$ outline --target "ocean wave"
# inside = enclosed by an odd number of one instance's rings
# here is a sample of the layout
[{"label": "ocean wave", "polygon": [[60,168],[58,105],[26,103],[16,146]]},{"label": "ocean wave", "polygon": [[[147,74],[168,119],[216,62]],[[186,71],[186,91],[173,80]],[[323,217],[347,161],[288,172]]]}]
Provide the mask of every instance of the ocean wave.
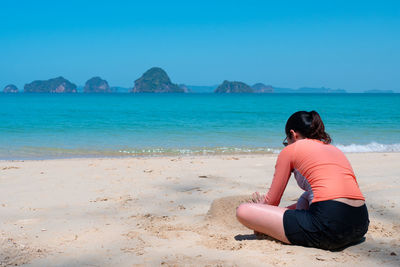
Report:
[{"label": "ocean wave", "polygon": [[46,147],[39,147],[26,146],[11,150],[0,147],[0,160],[48,159],[84,157],[120,157],[131,156],[135,157],[160,156],[209,155],[256,154],[272,154],[276,153],[275,149],[264,147],[200,147],[178,148],[159,147],[147,148],[104,149],[90,149],[68,148]]},{"label": "ocean wave", "polygon": [[199,148],[155,148],[135,149],[131,149],[119,150],[118,152],[125,155],[141,156],[164,155],[203,155],[238,154],[269,154],[276,153],[275,149],[262,147],[201,147]]},{"label": "ocean wave", "polygon": [[[0,148],[0,160],[29,159],[46,159],[63,158],[86,157],[125,157],[158,156],[211,155],[230,155],[235,154],[239,155],[248,154],[279,154],[282,148],[264,147],[196,147],[176,148],[158,147],[114,149],[84,149],[74,148],[74,149],[50,147],[30,147],[26,146],[14,150],[10,149]],[[372,142],[371,143],[362,145],[358,144],[342,145],[344,144],[335,144],[340,150],[346,153],[388,152],[400,152],[400,143],[390,144],[383,144]]]},{"label": "ocean wave", "polygon": [[400,152],[400,143],[390,144],[382,144],[374,142],[371,142],[371,143],[363,145],[355,144],[346,145],[338,144],[334,145],[342,151],[346,153],[356,153],[377,152]]}]

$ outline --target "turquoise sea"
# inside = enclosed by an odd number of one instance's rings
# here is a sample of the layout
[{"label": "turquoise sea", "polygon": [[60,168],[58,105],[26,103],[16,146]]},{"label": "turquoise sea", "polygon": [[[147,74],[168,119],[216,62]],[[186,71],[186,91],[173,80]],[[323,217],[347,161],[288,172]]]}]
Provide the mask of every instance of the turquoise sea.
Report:
[{"label": "turquoise sea", "polygon": [[39,159],[73,157],[143,156],[240,153],[277,153],[282,147],[286,120],[294,112],[300,110],[315,110],[319,112],[335,144],[345,152],[400,151],[400,94],[240,94],[234,95],[204,94],[22,94],[0,94],[0,159]]}]

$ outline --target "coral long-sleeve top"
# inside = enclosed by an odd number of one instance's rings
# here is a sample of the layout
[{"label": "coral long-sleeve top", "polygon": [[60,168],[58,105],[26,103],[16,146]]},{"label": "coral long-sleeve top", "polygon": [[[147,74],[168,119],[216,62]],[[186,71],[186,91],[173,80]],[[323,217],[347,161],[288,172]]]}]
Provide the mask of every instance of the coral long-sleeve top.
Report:
[{"label": "coral long-sleeve top", "polygon": [[292,172],[297,172],[301,175],[296,175],[296,179],[300,176],[304,181],[297,181],[299,185],[306,184],[308,188],[311,188],[313,197],[311,203],[339,198],[345,198],[366,200],[360,190],[352,168],[349,162],[341,150],[330,144],[325,144],[319,140],[309,139],[302,139],[284,148],[280,153],[276,162],[275,171],[272,183],[268,193],[265,198],[265,203],[268,204],[278,206]]}]

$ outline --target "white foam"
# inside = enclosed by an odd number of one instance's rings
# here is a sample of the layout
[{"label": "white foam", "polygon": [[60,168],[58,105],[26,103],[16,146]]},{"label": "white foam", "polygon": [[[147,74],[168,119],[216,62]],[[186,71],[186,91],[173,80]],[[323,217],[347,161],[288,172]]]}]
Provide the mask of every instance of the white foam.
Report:
[{"label": "white foam", "polygon": [[275,154],[279,154],[282,150],[283,149],[279,149],[275,148],[277,149],[271,149],[272,153]]},{"label": "white foam", "polygon": [[390,144],[382,144],[374,142],[371,142],[371,143],[363,145],[353,144],[348,145],[336,144],[335,146],[341,150],[342,151],[348,153],[355,153],[376,152],[400,152],[400,143]]},{"label": "white foam", "polygon": [[[266,153],[279,154],[282,149],[280,148],[258,147],[249,148],[243,147],[198,147],[196,148],[149,148],[126,150],[119,150],[118,152],[123,154],[140,155],[166,155],[170,154],[177,155],[193,155],[197,154],[201,155],[216,154],[232,154],[262,153]],[[343,145],[341,144],[335,144],[340,150],[346,153],[355,153],[378,152],[400,152],[400,143],[390,144],[382,144],[374,142],[370,142],[372,143],[362,145],[358,144]]]}]

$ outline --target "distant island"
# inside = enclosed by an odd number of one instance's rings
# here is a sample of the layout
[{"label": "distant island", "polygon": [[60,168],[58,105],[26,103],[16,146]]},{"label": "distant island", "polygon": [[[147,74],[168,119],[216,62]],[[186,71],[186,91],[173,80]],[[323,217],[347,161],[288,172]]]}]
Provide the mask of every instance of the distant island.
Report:
[{"label": "distant island", "polygon": [[3,93],[17,93],[19,92],[17,87],[14,85],[12,84],[7,85],[3,90]]},{"label": "distant island", "polygon": [[76,93],[77,91],[77,86],[64,78],[60,76],[60,77],[55,78],[47,80],[40,80],[34,81],[24,86],[24,92],[27,93]]},{"label": "distant island", "polygon": [[364,93],[371,94],[379,94],[383,93],[387,94],[387,93],[391,94],[389,93],[394,93],[394,91],[390,90],[381,90],[373,89],[375,90],[370,90],[364,91]]},{"label": "distant island", "polygon": [[111,92],[114,93],[130,93],[132,90],[132,88],[118,86],[114,86],[110,88]]},{"label": "distant island", "polygon": [[184,92],[185,93],[192,93],[192,91],[189,87],[184,84],[180,84],[178,85]]},{"label": "distant island", "polygon": [[252,87],[255,93],[272,93],[274,92],[274,88],[270,85],[266,85],[262,83],[257,83],[252,86]]},{"label": "distant island", "polygon": [[153,67],[145,72],[139,79],[135,80],[135,84],[133,90],[132,88],[132,93],[185,93],[185,89],[181,88],[176,84],[172,83],[169,77],[166,72],[162,69],[158,67]]},{"label": "distant island", "polygon": [[207,86],[191,85],[186,85],[186,87],[191,91],[189,92],[196,93],[213,93],[214,91],[218,86],[218,85]]},{"label": "distant island", "polygon": [[[96,76],[87,80],[84,86],[77,86],[61,76],[59,77],[46,80],[38,80],[25,84],[23,92],[28,93],[121,93],[219,93],[245,93],[268,94],[276,93],[285,94],[342,94],[348,92],[343,89],[335,89],[323,87],[301,87],[297,89],[277,87],[259,82],[251,86],[241,81],[229,81],[225,80],[219,85],[206,85],[202,86],[196,85],[176,84],[171,81],[166,71],[159,67],[152,67],[145,72],[142,76],[134,81],[134,87],[110,86],[108,82],[100,77]],[[9,84],[3,89],[2,93],[19,93],[18,88],[13,84]],[[378,94],[397,93],[392,90],[367,90],[362,93],[370,94]]]},{"label": "distant island", "polygon": [[[128,87],[114,86],[110,86],[109,92],[106,93],[130,93],[132,90],[133,89]],[[80,93],[84,93],[84,90],[85,86],[77,86],[77,92]],[[94,93],[104,93],[102,92],[91,92]]]},{"label": "distant island", "polygon": [[99,77],[93,77],[87,81],[83,90],[84,93],[110,93],[112,92],[110,87],[107,81],[102,79]]},{"label": "distant island", "polygon": [[334,89],[322,87],[319,88],[303,87],[297,89],[283,88],[275,87],[274,90],[275,93],[322,93],[326,94],[335,93],[347,93],[346,90],[342,89]]},{"label": "distant island", "polygon": [[304,87],[297,89],[284,88],[274,87],[271,85],[266,85],[262,83],[257,83],[250,87],[250,86],[242,82],[234,82],[224,81],[219,87],[215,89],[214,93],[328,93],[346,93],[346,91],[342,89],[334,89],[322,87],[320,88],[316,88]]},{"label": "distant island", "polygon": [[225,80],[222,84],[215,89],[214,93],[254,93],[254,89],[248,85],[242,82],[236,81],[229,81]]}]

